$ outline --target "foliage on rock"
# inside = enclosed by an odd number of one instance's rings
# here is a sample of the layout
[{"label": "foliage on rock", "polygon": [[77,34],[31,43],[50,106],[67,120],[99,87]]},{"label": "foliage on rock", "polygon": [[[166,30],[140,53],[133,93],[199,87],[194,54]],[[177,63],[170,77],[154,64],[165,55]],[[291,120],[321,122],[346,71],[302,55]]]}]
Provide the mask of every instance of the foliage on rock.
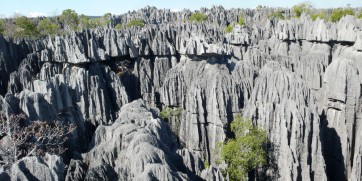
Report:
[{"label": "foliage on rock", "polygon": [[330,19],[332,22],[336,22],[340,20],[343,17],[347,15],[353,15],[351,16],[355,15],[355,12],[352,10],[348,8],[345,9],[341,8],[336,8],[338,9],[334,9],[332,12]]},{"label": "foliage on rock", "polygon": [[14,36],[18,38],[33,38],[38,36],[39,34],[38,32],[35,24],[34,21],[24,16],[20,16],[14,20],[14,23],[16,27]]},{"label": "foliage on rock", "polygon": [[216,153],[220,154],[220,160],[217,162],[224,161],[227,165],[227,170],[226,170],[229,175],[230,180],[240,180],[244,178],[248,172],[252,170],[262,166],[266,164],[267,154],[263,146],[268,142],[266,132],[258,127],[253,125],[251,120],[237,115],[231,124],[231,130],[235,137],[229,139],[224,143],[219,144],[216,148]]},{"label": "foliage on rock", "polygon": [[144,22],[142,20],[138,19],[133,19],[129,21],[126,25],[126,27],[143,27],[144,26]]},{"label": "foliage on rock", "polygon": [[269,14],[268,17],[270,19],[281,19],[281,20],[285,19],[285,17],[283,13],[284,12],[280,10],[276,10],[278,11],[275,11]]},{"label": "foliage on rock", "polygon": [[329,20],[329,16],[326,10],[322,10],[324,11],[321,11],[317,13],[311,14],[310,16],[313,21],[314,21],[318,18],[320,19]]},{"label": "foliage on rock", "polygon": [[65,124],[58,122],[49,122],[33,121],[27,124],[24,114],[10,116],[8,121],[5,116],[1,114],[0,117],[0,163],[7,164],[11,164],[23,157],[35,155],[38,156],[43,156],[47,152],[52,154],[56,154],[60,155],[65,152],[67,148],[65,144],[70,137],[72,132],[77,128],[72,124]]},{"label": "foliage on rock", "polygon": [[194,13],[190,16],[189,20],[191,21],[189,22],[195,22],[195,21],[199,23],[200,23],[208,19],[208,16],[202,13],[198,12],[195,13]]},{"label": "foliage on rock", "polygon": [[37,28],[37,29],[41,35],[54,35],[58,33],[59,33],[59,26],[55,23],[52,22],[51,19],[47,18],[44,19],[39,21]]},{"label": "foliage on rock", "polygon": [[122,26],[119,22],[115,27],[115,29],[119,30],[123,27]]},{"label": "foliage on rock", "polygon": [[180,107],[173,108],[169,107],[165,107],[160,113],[161,117],[164,119],[170,119],[172,117],[177,117],[181,116],[182,112],[182,108]]},{"label": "foliage on rock", "polygon": [[4,20],[0,19],[0,35],[3,35],[5,30],[4,24]]},{"label": "foliage on rock", "polygon": [[303,14],[301,13],[309,13],[310,11],[313,7],[310,2],[304,2],[302,3],[301,3],[292,7],[292,11],[297,19],[298,18]]}]

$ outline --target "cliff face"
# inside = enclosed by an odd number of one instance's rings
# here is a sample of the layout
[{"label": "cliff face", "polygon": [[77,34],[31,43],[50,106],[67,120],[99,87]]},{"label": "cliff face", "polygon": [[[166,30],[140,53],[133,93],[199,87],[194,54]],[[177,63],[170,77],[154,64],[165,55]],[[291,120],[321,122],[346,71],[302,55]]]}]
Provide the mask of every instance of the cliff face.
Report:
[{"label": "cliff face", "polygon": [[[161,180],[223,180],[220,170],[213,166],[205,169],[204,162],[214,164],[216,157],[213,150],[218,142],[224,141],[235,113],[242,113],[268,132],[270,143],[268,150],[271,156],[268,165],[262,172],[261,179],[292,180],[362,180],[362,174],[362,119],[361,98],[362,72],[362,21],[348,15],[335,24],[318,19],[314,22],[304,15],[300,19],[276,20],[266,20],[261,17],[269,11],[244,10],[248,26],[236,26],[231,33],[224,34],[225,22],[236,22],[241,10],[227,10],[218,7],[201,10],[210,16],[206,22],[199,24],[182,23],[192,12],[185,11],[176,13],[165,10],[147,8],[118,17],[117,22],[125,22],[135,17],[142,19],[149,24],[143,28],[115,29],[91,29],[36,41],[7,41],[0,36],[0,110],[7,115],[24,112],[30,120],[66,120],[78,125],[73,137],[77,143],[67,171],[61,158],[49,155],[45,158],[25,157],[7,170],[0,169],[0,178],[8,179],[29,178],[25,170],[30,170],[31,176],[39,179],[66,180],[151,180],[155,178]],[[182,107],[182,115],[168,124],[159,118],[159,109],[166,107]],[[46,164],[40,159],[55,160],[58,164]],[[30,160],[37,160],[35,165],[29,165]]]}]

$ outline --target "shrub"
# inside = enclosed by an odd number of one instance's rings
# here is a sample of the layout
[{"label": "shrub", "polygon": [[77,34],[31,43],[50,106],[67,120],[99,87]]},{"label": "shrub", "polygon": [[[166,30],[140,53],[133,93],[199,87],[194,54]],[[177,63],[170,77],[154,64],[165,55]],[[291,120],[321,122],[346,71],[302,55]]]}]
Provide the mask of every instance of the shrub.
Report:
[{"label": "shrub", "polygon": [[266,132],[253,125],[250,119],[243,118],[239,115],[237,115],[231,124],[231,130],[235,137],[236,138],[230,138],[227,142],[223,144],[219,144],[217,153],[219,153],[221,160],[227,164],[227,171],[231,180],[242,180],[248,172],[266,164],[267,154],[263,147],[267,143],[267,139]]},{"label": "shrub", "polygon": [[209,163],[210,162],[206,161],[204,163],[204,168],[207,169],[210,167]]},{"label": "shrub", "polygon": [[36,27],[35,23],[31,20],[24,16],[20,16],[22,17],[19,17],[14,20],[15,28],[15,32],[14,36],[18,38],[33,38],[38,36],[39,34]]},{"label": "shrub", "polygon": [[115,29],[119,30],[123,27],[122,26],[119,22],[115,27]]},{"label": "shrub", "polygon": [[38,30],[40,34],[45,35],[54,35],[58,33],[59,31],[59,26],[56,24],[52,22],[51,21],[50,19],[46,18],[44,19],[39,21],[37,28],[37,30]]},{"label": "shrub", "polygon": [[347,15],[355,15],[354,11],[348,8],[346,9],[340,8],[336,8],[338,9],[334,9],[332,12],[330,20],[333,22],[337,22],[338,21],[343,17]]},{"label": "shrub", "polygon": [[301,3],[292,7],[292,11],[295,15],[296,18],[299,18],[300,17],[302,13],[308,13],[311,11],[309,10],[313,8],[313,6],[308,2],[304,2],[302,3]]},{"label": "shrub", "polygon": [[174,116],[177,117],[181,116],[182,110],[182,108],[180,107],[175,108],[165,107],[160,113],[161,117],[164,119],[169,119]]},{"label": "shrub", "polygon": [[254,9],[259,10],[266,8],[266,6],[259,5]]},{"label": "shrub", "polygon": [[208,16],[204,14],[199,12],[196,12],[192,14],[189,19],[191,22],[198,21],[196,22],[200,23],[204,21],[207,20]]},{"label": "shrub", "polygon": [[67,10],[63,10],[62,13],[59,18],[59,21],[64,24],[64,26],[70,30],[76,30],[79,22],[78,15],[74,10],[70,9],[65,9]]},{"label": "shrub", "polygon": [[285,19],[283,12],[279,10],[275,11],[268,15],[268,18],[271,19],[275,18],[280,19]]},{"label": "shrub", "polygon": [[227,33],[231,33],[234,27],[234,24],[229,24],[225,29],[226,34]]},{"label": "shrub", "polygon": [[133,26],[143,27],[144,26],[144,22],[142,20],[138,19],[133,19],[127,23],[126,26],[127,27],[135,27]]},{"label": "shrub", "polygon": [[94,25],[89,17],[83,14],[81,16],[80,14],[79,21],[79,25],[80,29],[82,29],[95,28],[95,25]]},{"label": "shrub", "polygon": [[0,19],[0,35],[4,35],[5,28],[4,27],[4,23],[5,25],[4,20]]},{"label": "shrub", "polygon": [[[22,158],[22,157],[34,155],[39,156],[43,156],[45,152],[61,155],[61,154],[68,149],[65,145],[66,141],[70,138],[71,134],[76,128],[74,125],[63,124],[56,122],[49,122],[33,121],[29,124],[27,124],[24,114],[14,115],[10,116],[10,120],[6,120],[6,117],[0,113],[0,153],[2,154],[0,158],[0,162],[11,165],[13,163],[17,160]],[[7,138],[8,141],[1,142],[3,138]]]},{"label": "shrub", "polygon": [[315,13],[310,15],[311,19],[314,21],[319,17],[321,19],[328,20],[329,18],[327,12],[328,11],[323,10],[325,11],[318,12],[320,13]]},{"label": "shrub", "polygon": [[239,18],[238,24],[241,26],[243,26],[245,23],[245,18],[244,14],[241,14]]},{"label": "shrub", "polygon": [[111,13],[107,13],[103,15],[102,18],[102,22],[103,26],[105,26],[111,23],[112,15]]},{"label": "shrub", "polygon": [[362,11],[357,17],[357,18],[362,19]]}]

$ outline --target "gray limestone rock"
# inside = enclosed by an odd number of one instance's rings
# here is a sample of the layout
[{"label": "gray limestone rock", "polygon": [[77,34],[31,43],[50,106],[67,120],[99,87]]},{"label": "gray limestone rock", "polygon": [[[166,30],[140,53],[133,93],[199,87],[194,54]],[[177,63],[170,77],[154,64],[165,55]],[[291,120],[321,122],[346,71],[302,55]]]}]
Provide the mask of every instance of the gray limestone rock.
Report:
[{"label": "gray limestone rock", "polygon": [[[274,163],[278,167],[277,170],[270,170],[269,176],[281,180],[291,180],[304,179],[327,180],[324,159],[322,153],[320,135],[320,121],[318,113],[316,98],[314,97],[313,92],[304,81],[291,72],[282,67],[279,63],[270,61],[260,71],[250,98],[247,103],[244,110],[244,115],[251,118],[267,132],[271,145],[269,149],[272,150]],[[295,160],[292,162],[285,162],[290,159]],[[309,175],[312,171],[313,175]]]},{"label": "gray limestone rock", "polygon": [[63,174],[65,167],[65,166],[61,157],[53,155],[46,154],[43,158],[35,157],[26,157],[13,164],[11,170],[11,180],[40,180],[59,181],[63,180]]},{"label": "gray limestone rock", "polygon": [[[72,142],[78,143],[76,151],[83,152],[83,160],[72,160],[65,175],[66,180],[189,180],[203,179],[210,180],[223,180],[221,169],[216,167],[213,152],[216,143],[224,141],[234,114],[241,112],[267,131],[270,143],[268,147],[274,165],[261,170],[268,178],[276,180],[318,180],[337,179],[361,180],[362,174],[361,107],[362,63],[361,20],[349,15],[336,22],[330,22],[318,18],[313,22],[307,13],[295,19],[289,9],[262,8],[257,10],[251,9],[225,9],[219,6],[199,9],[209,17],[203,23],[187,22],[193,12],[186,10],[176,12],[149,7],[114,17],[108,27],[89,29],[39,40],[5,39],[0,35],[0,111],[7,116],[24,112],[30,120],[60,120],[74,122],[78,127]],[[9,174],[12,180],[23,179],[27,176],[50,180],[64,179],[42,158],[27,157],[13,165],[14,174]],[[163,122],[157,116],[158,112],[148,106],[182,108],[182,116]],[[225,26],[239,21],[241,12],[245,17],[246,25],[235,27],[231,33],[225,33]],[[266,18],[269,14],[281,9],[286,18],[282,20]],[[144,27],[128,27],[124,26],[135,17],[145,23]],[[117,23],[124,24],[120,31],[112,28]],[[24,167],[35,173],[27,175]],[[204,162],[212,164],[204,170]],[[0,171],[0,178],[8,177]],[[130,104],[126,104],[138,98],[142,98]],[[93,140],[89,143],[95,129]]]},{"label": "gray limestone rock", "polygon": [[[118,180],[141,180],[156,179],[161,180],[165,179],[170,180],[187,180],[187,175],[178,172],[172,160],[172,141],[169,137],[169,131],[164,123],[151,112],[146,106],[144,101],[137,100],[122,107],[119,113],[119,117],[111,126],[99,126],[95,133],[89,148],[89,152],[83,155],[84,158],[89,165],[94,165],[101,164],[95,168],[111,167],[118,176]],[[91,168],[88,172],[93,172]]]},{"label": "gray limestone rock", "polygon": [[[81,181],[85,179],[87,169],[87,165],[81,161],[79,160],[74,160],[72,159],[69,164],[65,179],[67,181]],[[89,176],[87,175],[89,178],[90,176],[92,174],[89,174]]]}]

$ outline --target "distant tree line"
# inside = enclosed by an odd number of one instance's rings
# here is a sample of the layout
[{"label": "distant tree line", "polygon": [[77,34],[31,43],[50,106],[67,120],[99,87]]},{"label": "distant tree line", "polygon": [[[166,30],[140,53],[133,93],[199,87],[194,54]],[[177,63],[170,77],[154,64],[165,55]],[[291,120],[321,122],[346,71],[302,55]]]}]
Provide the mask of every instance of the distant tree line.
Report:
[{"label": "distant tree line", "polygon": [[[292,7],[292,11],[295,17],[298,18],[304,13],[310,16],[313,21],[317,19],[317,18],[322,19],[324,19],[326,21],[337,22],[343,17],[347,15],[351,15],[353,16],[357,14],[349,7],[343,8],[337,8],[332,10],[334,11],[330,12],[326,11],[328,10],[317,10],[308,2],[303,2],[305,3],[301,3]],[[362,18],[362,12],[357,15],[358,18]]]},{"label": "distant tree line", "polygon": [[[38,38],[44,36],[68,33],[70,31],[80,31],[84,29],[108,26],[111,22],[112,18],[112,14],[107,13],[101,17],[93,18],[82,14],[78,15],[75,11],[70,9],[65,9],[60,16],[48,17],[33,18],[29,18],[24,16],[16,16],[10,19],[0,19],[0,34],[12,38]],[[120,25],[117,25],[118,29],[121,29]]]},{"label": "distant tree line", "polygon": [[[101,27],[111,26],[119,30],[123,27],[129,28],[130,27],[144,27],[144,21],[140,19],[131,19],[124,26],[120,23],[115,25],[111,24],[113,18],[112,14],[107,13],[100,17],[90,17],[83,14],[80,15],[71,9],[66,9],[58,16],[34,18],[26,18],[28,17],[18,15],[9,19],[0,19],[0,34],[7,37],[14,38],[37,38],[50,35],[51,36],[64,34],[71,31],[81,31],[85,29]],[[351,15],[356,17],[362,19],[362,11],[357,15],[351,7],[341,8],[337,8],[331,11],[315,9],[309,2],[304,2],[291,7],[291,16],[288,12],[288,17],[286,17],[286,10],[276,10],[266,15],[270,19],[285,19],[290,17],[299,18],[303,13],[309,15],[313,21],[318,18],[327,21],[336,22],[346,15]],[[199,12],[195,12],[189,16],[189,22],[202,23],[208,19],[208,15]],[[227,33],[231,32],[236,24],[243,25],[245,24],[245,19],[244,14],[241,14],[237,22],[229,23],[225,30]],[[259,11],[267,7],[259,5],[255,10]]]}]

